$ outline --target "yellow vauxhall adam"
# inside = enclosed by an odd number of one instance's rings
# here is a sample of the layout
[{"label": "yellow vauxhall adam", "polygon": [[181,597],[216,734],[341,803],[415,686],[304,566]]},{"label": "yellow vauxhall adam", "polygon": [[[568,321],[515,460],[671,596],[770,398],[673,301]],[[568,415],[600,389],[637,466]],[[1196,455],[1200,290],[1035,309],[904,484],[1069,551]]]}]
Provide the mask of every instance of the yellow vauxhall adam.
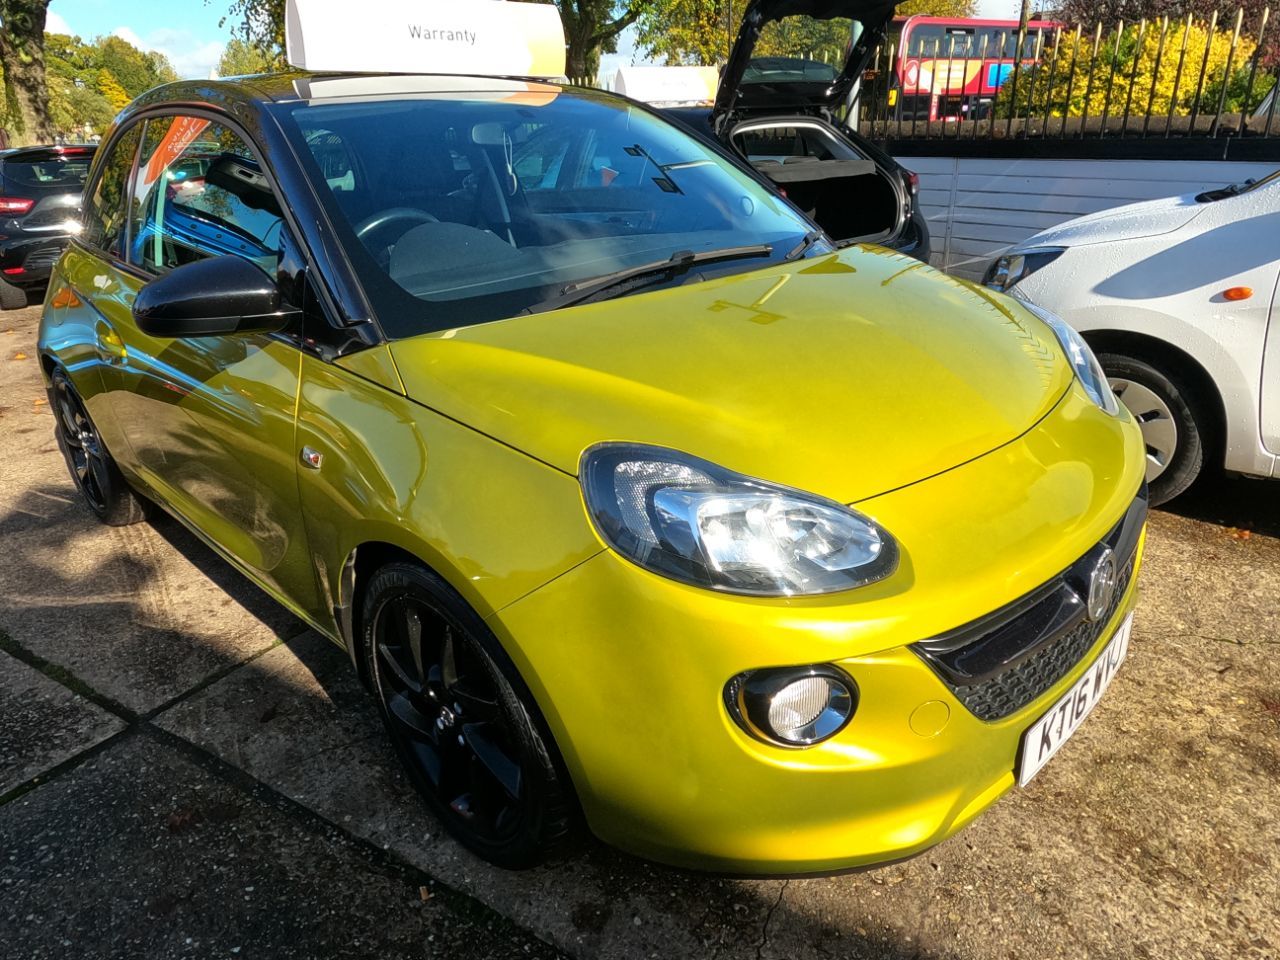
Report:
[{"label": "yellow vauxhall adam", "polygon": [[1050,314],[954,280],[885,248],[835,245],[744,163],[634,104],[592,91],[478,77],[286,76],[162,87],[125,110],[99,150],[85,198],[85,229],[54,271],[39,341],[65,456],[87,504],[108,523],[137,521],[153,502],[174,514],[296,614],[343,646],[380,704],[393,743],[426,802],[465,845],[500,865],[526,866],[556,852],[579,822],[610,843],[673,864],[746,873],[822,872],[908,856],[945,838],[1050,759],[1102,695],[1124,657],[1146,513],[1143,441],[1080,337]]}]

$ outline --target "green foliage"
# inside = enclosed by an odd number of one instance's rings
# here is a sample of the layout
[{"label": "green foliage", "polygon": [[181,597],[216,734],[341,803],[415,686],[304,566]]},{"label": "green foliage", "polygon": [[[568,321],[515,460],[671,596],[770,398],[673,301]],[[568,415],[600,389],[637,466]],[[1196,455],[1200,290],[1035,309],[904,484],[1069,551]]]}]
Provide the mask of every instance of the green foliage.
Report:
[{"label": "green foliage", "polygon": [[50,119],[56,137],[70,141],[82,140],[103,132],[110,123],[116,111],[106,97],[92,87],[78,86],[69,79],[48,72],[47,79]]},{"label": "green foliage", "polygon": [[[724,62],[740,28],[747,0],[651,0],[638,20],[638,47],[650,56],[671,65],[715,65]],[[850,36],[850,21],[846,19],[821,21],[806,17],[790,17],[783,21],[769,24],[762,33],[756,50],[760,55],[803,56],[834,63],[841,59]],[[925,14],[939,16],[965,17],[973,15],[977,0],[908,0],[895,8],[896,15]]]},{"label": "green foliage", "polygon": [[278,55],[256,44],[235,36],[229,41],[217,66],[217,74],[221,77],[243,76],[270,72],[278,67]]},{"label": "green foliage", "polygon": [[52,130],[55,136],[72,141],[103,133],[116,113],[142,92],[157,85],[179,79],[172,66],[162,54],[138,50],[122,38],[111,36],[88,42],[79,37],[62,34],[46,34],[44,40],[46,86]]},{"label": "green foliage", "polygon": [[[232,43],[241,42],[249,48],[259,51],[266,57],[269,71],[285,67],[284,53],[285,47],[285,0],[232,0],[225,15],[219,22],[219,26],[230,25],[234,38]],[[225,73],[219,68],[220,75],[231,76],[240,73]],[[203,0],[207,5],[220,0]],[[259,69],[246,72],[264,72]]]},{"label": "green foliage", "polygon": [[104,68],[99,71],[96,84],[98,91],[115,112],[122,110],[132,99],[122,85],[108,69]]},{"label": "green foliage", "polygon": [[[1057,64],[1051,71],[1055,44],[1050,39],[1038,66],[1021,73],[1015,97],[1011,83],[1006,83],[997,99],[996,110],[998,116],[1043,115],[1047,106],[1050,117],[1076,116],[1100,116],[1109,103],[1112,117],[1121,114],[1127,101],[1133,114],[1145,115],[1150,105],[1152,115],[1188,115],[1196,100],[1201,65],[1205,65],[1205,82],[1199,96],[1199,112],[1214,112],[1226,81],[1225,112],[1236,112],[1254,107],[1270,82],[1256,83],[1250,102],[1245,103],[1255,42],[1242,35],[1231,61],[1230,76],[1226,75],[1232,37],[1230,30],[1216,30],[1211,36],[1206,26],[1182,21],[1169,24],[1163,56],[1159,55],[1161,23],[1131,24],[1122,31],[1103,35],[1096,59],[1093,55],[1095,35],[1064,33],[1057,45]],[[1180,79],[1178,73],[1180,59],[1183,65]]]}]

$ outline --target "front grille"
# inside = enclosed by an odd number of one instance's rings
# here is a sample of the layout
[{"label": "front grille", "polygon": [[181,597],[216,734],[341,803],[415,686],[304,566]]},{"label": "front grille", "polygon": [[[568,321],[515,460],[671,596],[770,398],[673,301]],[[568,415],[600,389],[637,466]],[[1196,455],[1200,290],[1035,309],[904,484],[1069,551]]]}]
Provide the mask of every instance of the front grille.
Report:
[{"label": "front grille", "polygon": [[[1119,607],[1133,577],[1138,539],[1147,516],[1147,497],[1145,485],[1123,518],[1095,547],[1052,580],[1000,610],[946,634],[910,645],[912,650],[926,662],[970,712],[984,721],[995,721],[1011,715],[1044,693],[1066,675],[1098,641]],[[1114,559],[1117,572],[1115,589],[1106,608],[1093,619],[1087,615],[1089,585],[1093,572],[1108,549]]]}]

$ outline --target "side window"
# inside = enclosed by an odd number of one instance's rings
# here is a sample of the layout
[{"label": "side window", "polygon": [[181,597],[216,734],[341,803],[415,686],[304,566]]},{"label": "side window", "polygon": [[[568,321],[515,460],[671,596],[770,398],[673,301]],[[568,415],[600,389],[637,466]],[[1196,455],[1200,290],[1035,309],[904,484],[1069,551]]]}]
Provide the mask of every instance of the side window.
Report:
[{"label": "side window", "polygon": [[236,133],[212,121],[200,117],[179,116],[148,121],[134,183],[129,261],[151,273],[161,274],[188,262],[213,256],[236,255],[249,260],[274,277],[282,248],[283,219],[277,199],[250,148]]},{"label": "side window", "polygon": [[137,124],[124,132],[110,147],[92,194],[88,199],[83,215],[82,239],[90,245],[115,255],[122,255],[123,251],[119,249],[125,222],[125,203],[126,189],[141,135],[142,124]]},{"label": "side window", "polygon": [[515,150],[513,168],[520,183],[526,191],[556,189],[562,167],[570,146],[570,137],[562,130],[549,131],[544,128],[535,132]]}]

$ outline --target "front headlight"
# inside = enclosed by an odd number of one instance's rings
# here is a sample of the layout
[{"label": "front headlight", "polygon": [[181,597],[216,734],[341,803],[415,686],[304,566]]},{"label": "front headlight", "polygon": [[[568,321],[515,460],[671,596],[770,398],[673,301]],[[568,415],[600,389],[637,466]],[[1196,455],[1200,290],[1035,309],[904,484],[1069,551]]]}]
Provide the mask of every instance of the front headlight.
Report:
[{"label": "front headlight", "polygon": [[595,446],[584,453],[580,474],[588,511],[604,539],[623,556],[649,570],[686,583],[739,594],[773,596],[824,594],[854,588],[888,577],[897,566],[898,551],[894,540],[877,523],[834,501],[748,477],[673,450],[649,445],[608,443]]},{"label": "front headlight", "polygon": [[983,285],[1001,292],[1007,292],[1023,279],[1060,257],[1066,250],[1062,247],[1044,247],[1031,250],[1004,254],[991,263],[983,279]]},{"label": "front headlight", "polygon": [[1097,358],[1081,335],[1057,315],[1042,307],[1024,299],[1017,299],[1019,303],[1045,322],[1053,331],[1064,351],[1077,377],[1095,403],[1108,414],[1115,415],[1119,413],[1120,405]]}]

